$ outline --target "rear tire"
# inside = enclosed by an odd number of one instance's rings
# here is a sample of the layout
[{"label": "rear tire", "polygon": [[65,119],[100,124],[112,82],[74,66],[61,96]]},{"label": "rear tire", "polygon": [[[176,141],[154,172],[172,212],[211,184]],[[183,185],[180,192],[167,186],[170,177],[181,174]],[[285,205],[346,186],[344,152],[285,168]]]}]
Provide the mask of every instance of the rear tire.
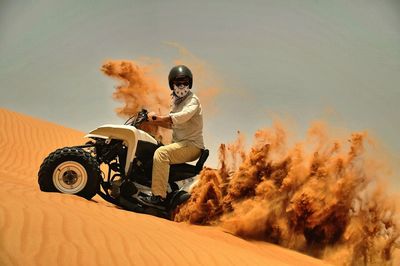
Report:
[{"label": "rear tire", "polygon": [[190,194],[185,191],[178,191],[177,194],[173,195],[173,198],[171,199],[171,203],[169,207],[169,210],[167,215],[170,220],[174,221],[175,219],[176,214],[179,212],[181,205],[187,201],[190,197]]},{"label": "rear tire", "polygon": [[41,190],[47,192],[57,192],[76,195],[83,197],[89,200],[98,192],[100,188],[101,174],[99,165],[96,159],[88,152],[80,148],[72,147],[66,147],[53,152],[43,161],[38,174],[38,182]]}]

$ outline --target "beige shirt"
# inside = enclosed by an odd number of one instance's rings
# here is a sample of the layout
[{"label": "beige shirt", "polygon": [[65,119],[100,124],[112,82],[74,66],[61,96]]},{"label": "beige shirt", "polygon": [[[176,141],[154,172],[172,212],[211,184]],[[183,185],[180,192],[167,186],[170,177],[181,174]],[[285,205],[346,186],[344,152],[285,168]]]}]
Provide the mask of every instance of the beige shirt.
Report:
[{"label": "beige shirt", "polygon": [[199,100],[197,96],[190,92],[187,98],[177,105],[172,104],[170,115],[172,122],[173,138],[172,142],[177,142],[186,141],[190,142],[200,149],[204,149],[203,134],[203,129],[202,108]]}]

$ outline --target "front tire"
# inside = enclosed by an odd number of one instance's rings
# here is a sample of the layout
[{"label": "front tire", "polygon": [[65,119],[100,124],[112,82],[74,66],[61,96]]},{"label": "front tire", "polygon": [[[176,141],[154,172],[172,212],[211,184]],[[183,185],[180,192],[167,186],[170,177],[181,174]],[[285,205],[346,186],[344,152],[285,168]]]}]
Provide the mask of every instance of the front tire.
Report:
[{"label": "front tire", "polygon": [[66,148],[59,149],[52,153],[43,161],[38,174],[38,182],[41,190],[47,192],[57,192],[76,195],[83,197],[89,200],[99,191],[100,187],[101,174],[99,165],[96,159],[88,152],[80,148],[72,147],[64,147]]}]

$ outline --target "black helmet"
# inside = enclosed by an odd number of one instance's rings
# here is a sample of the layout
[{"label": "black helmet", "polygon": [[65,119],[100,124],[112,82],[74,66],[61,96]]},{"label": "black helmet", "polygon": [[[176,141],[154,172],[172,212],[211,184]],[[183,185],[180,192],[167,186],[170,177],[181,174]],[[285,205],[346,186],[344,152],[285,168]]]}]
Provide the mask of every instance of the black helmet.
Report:
[{"label": "black helmet", "polygon": [[173,87],[173,81],[182,79],[183,80],[187,79],[189,83],[189,88],[192,88],[193,80],[192,72],[191,72],[189,68],[184,65],[180,65],[173,67],[170,71],[168,78],[170,90],[171,89],[172,91]]}]

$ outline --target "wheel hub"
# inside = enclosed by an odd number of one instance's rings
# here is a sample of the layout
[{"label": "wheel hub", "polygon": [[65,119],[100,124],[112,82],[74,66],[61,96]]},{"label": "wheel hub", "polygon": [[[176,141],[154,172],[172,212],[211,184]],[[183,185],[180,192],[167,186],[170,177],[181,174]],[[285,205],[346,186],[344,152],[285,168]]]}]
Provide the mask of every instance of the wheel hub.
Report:
[{"label": "wheel hub", "polygon": [[74,194],[78,193],[83,190],[86,185],[88,178],[87,173],[83,165],[78,162],[74,161],[67,161],[62,163],[56,167],[53,173],[53,181],[54,185],[60,192],[70,194]]},{"label": "wheel hub", "polygon": [[63,177],[63,182],[67,184],[68,185],[72,185],[76,183],[78,179],[78,175],[75,171],[69,170],[64,173],[62,179]]}]

